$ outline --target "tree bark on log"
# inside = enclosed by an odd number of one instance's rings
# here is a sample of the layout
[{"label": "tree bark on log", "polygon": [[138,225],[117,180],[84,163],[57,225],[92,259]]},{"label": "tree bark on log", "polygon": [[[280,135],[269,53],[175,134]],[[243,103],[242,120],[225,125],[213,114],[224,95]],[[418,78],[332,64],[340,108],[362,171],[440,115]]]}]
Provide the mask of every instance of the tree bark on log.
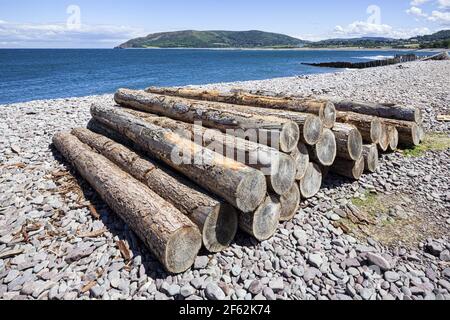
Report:
[{"label": "tree bark on log", "polygon": [[268,185],[270,189],[279,195],[283,195],[290,190],[295,181],[296,169],[296,165],[293,159],[288,155],[273,148],[250,141],[224,134],[217,130],[213,129],[209,129],[193,124],[178,121],[168,118],[124,108],[123,110],[147,122],[170,130],[173,132],[202,146],[248,166],[260,170],[265,174]]},{"label": "tree bark on log", "polygon": [[365,166],[365,171],[373,173],[377,170],[379,163],[379,156],[378,149],[376,144],[372,144],[368,145],[364,145],[363,148],[363,154]]},{"label": "tree bark on log", "polygon": [[278,109],[317,115],[322,121],[325,128],[332,128],[336,120],[336,111],[333,103],[324,100],[309,98],[273,97],[249,93],[242,90],[234,90],[230,92],[187,88],[165,88],[151,87],[145,90],[150,93],[173,96],[206,101],[213,101],[217,102],[271,109]]},{"label": "tree bark on log", "polygon": [[373,143],[378,144],[381,137],[382,123],[380,119],[376,117],[352,112],[337,112],[337,121],[343,123],[354,125],[360,132],[362,136],[364,143],[372,144]]},{"label": "tree bark on log", "polygon": [[239,225],[242,230],[256,238],[259,241],[264,241],[272,237],[275,233],[277,229],[280,220],[281,206],[279,200],[274,196],[269,195],[257,209],[251,214],[240,214],[239,219]]},{"label": "tree bark on log", "polygon": [[202,232],[204,247],[211,252],[219,252],[227,248],[234,239],[238,225],[237,211],[224,201],[210,196],[191,183],[168,170],[164,170],[152,160],[144,158],[128,148],[106,137],[83,128],[72,129],[72,134],[82,142],[95,150],[148,187],[171,204],[195,223]]},{"label": "tree bark on log", "polygon": [[344,159],[337,159],[333,165],[330,170],[335,173],[342,176],[355,180],[359,180],[364,172],[365,167],[364,158],[362,155],[357,161],[348,160]]},{"label": "tree bark on log", "polygon": [[325,166],[331,166],[334,162],[336,158],[337,154],[337,148],[336,139],[334,133],[329,129],[324,129],[322,136],[318,143],[314,146],[308,147],[310,156],[310,159],[319,164]]},{"label": "tree bark on log", "polygon": [[399,142],[399,136],[398,131],[395,127],[391,126],[389,126],[388,129],[388,134],[389,142],[388,151],[389,151],[393,152],[397,150]]},{"label": "tree bark on log", "polygon": [[122,106],[167,117],[184,122],[193,123],[200,120],[205,127],[218,129],[225,133],[243,138],[248,138],[248,134],[252,140],[267,145],[284,152],[290,152],[294,149],[298,142],[300,137],[300,130],[297,124],[289,120],[274,116],[267,116],[242,112],[239,108],[245,107],[213,102],[198,101],[175,97],[156,95],[142,91],[123,89],[119,89],[115,95],[115,101]]},{"label": "tree bark on log", "polygon": [[267,187],[265,177],[261,172],[237,162],[196,144],[175,134],[169,130],[148,123],[118,108],[93,105],[90,110],[93,118],[120,133],[137,144],[153,157],[161,161],[189,178],[208,191],[226,200],[238,209],[246,213],[254,210],[261,204],[267,192]]},{"label": "tree bark on log", "polygon": [[416,146],[420,144],[420,139],[421,135],[419,127],[416,123],[407,121],[394,120],[390,119],[381,119],[383,123],[387,126],[392,126],[396,128],[398,132],[399,139],[398,144],[399,146],[408,147]]},{"label": "tree bark on log", "polygon": [[394,104],[373,103],[352,101],[344,100],[331,100],[334,104],[337,111],[352,112],[374,116],[382,118],[386,118],[406,121],[410,121],[414,122],[418,124],[422,123],[423,119],[421,110],[417,108],[408,106],[402,106]]},{"label": "tree bark on log", "polygon": [[191,267],[201,247],[201,235],[197,226],[173,206],[167,202],[147,187],[122,170],[104,157],[91,150],[74,136],[67,133],[60,133],[53,136],[53,143],[61,153],[91,185],[114,212],[120,216],[141,239],[170,273],[181,273]]},{"label": "tree bark on log", "polygon": [[302,179],[299,184],[300,189],[301,197],[307,199],[312,197],[318,193],[321,187],[322,183],[322,172],[320,166],[312,162],[310,162],[304,177]]},{"label": "tree bark on log", "polygon": [[337,151],[337,157],[343,159],[357,161],[361,156],[362,152],[362,148],[363,142],[361,134],[355,126],[341,123],[336,123],[332,130],[334,134],[336,139]]},{"label": "tree bark on log", "polygon": [[288,221],[292,219],[294,217],[298,210],[300,206],[301,197],[300,193],[299,186],[298,184],[294,184],[289,192],[284,195],[280,197],[281,210],[280,217],[280,221]]},{"label": "tree bark on log", "polygon": [[291,154],[296,164],[297,171],[296,174],[296,180],[299,181],[303,178],[305,174],[310,161],[308,150],[305,144],[300,142],[297,147]]}]

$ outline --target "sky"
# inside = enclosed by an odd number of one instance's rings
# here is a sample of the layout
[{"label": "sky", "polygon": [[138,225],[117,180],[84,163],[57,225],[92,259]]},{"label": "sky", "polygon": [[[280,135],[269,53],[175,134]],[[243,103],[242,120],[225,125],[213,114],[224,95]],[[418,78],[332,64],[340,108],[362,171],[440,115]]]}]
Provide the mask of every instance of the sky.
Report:
[{"label": "sky", "polygon": [[444,29],[450,29],[450,0],[304,0],[221,0],[164,0],[70,0],[0,0],[0,48],[111,48],[133,38],[157,32],[184,30],[259,30],[287,34],[301,39],[314,41],[330,38],[348,38],[364,36],[379,36],[397,38],[407,38],[418,35],[428,34]]}]

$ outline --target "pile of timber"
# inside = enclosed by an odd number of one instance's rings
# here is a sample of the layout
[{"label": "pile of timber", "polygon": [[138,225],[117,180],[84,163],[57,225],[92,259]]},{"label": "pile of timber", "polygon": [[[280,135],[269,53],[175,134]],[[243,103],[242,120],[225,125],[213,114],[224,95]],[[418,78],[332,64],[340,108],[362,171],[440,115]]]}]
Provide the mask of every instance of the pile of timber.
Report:
[{"label": "pile of timber", "polygon": [[180,88],[149,88],[144,91],[120,89],[115,94],[116,106],[91,105],[92,118],[87,127],[56,134],[53,139],[54,144],[63,156],[98,193],[114,212],[123,219],[169,272],[180,273],[190,268],[202,246],[210,252],[220,252],[231,244],[239,228],[261,242],[275,235],[280,221],[289,221],[299,211],[301,200],[311,198],[319,192],[324,177],[329,171],[355,180],[378,169],[379,152],[393,152],[399,147],[415,146],[423,139],[422,116],[418,109],[393,104],[367,103],[306,98],[269,96],[237,90],[227,92]]},{"label": "pile of timber", "polygon": [[424,57],[420,57],[414,54],[397,55],[393,58],[384,59],[365,62],[333,62],[311,63],[302,63],[302,64],[311,66],[320,67],[337,68],[360,69],[370,68],[384,66],[392,65],[402,63],[416,61],[424,61],[437,60],[435,61],[444,60],[450,60],[450,55],[449,57],[448,52],[444,51],[435,55]]}]

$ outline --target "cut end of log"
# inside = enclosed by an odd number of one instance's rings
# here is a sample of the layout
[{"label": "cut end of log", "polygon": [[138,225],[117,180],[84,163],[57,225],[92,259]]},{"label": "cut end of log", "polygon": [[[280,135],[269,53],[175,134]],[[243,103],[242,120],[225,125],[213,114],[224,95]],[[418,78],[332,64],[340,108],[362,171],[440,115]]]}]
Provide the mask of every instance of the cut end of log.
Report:
[{"label": "cut end of log", "polygon": [[388,126],[384,125],[382,125],[382,127],[380,139],[378,144],[380,149],[382,152],[386,152],[388,150],[389,146],[389,133]]},{"label": "cut end of log", "polygon": [[216,207],[213,213],[209,214],[205,221],[203,229],[203,244],[208,251],[215,253],[222,251],[229,247],[235,236],[238,228],[238,215],[236,210],[229,204],[223,202]]},{"label": "cut end of log", "polygon": [[301,197],[299,188],[298,184],[294,184],[289,192],[284,195],[280,197],[281,210],[280,217],[280,221],[288,221],[292,219],[298,211],[300,204]]},{"label": "cut end of log", "polygon": [[243,213],[240,215],[239,222],[242,229],[253,236],[259,241],[263,241],[269,239],[275,234],[280,220],[281,206],[279,201],[273,196],[267,196],[263,203],[258,207],[254,213],[250,214],[245,214]]},{"label": "cut end of log", "polygon": [[294,183],[297,171],[296,164],[293,158],[287,155],[281,153],[277,156],[273,156],[272,172],[269,178],[270,180],[270,187],[273,191],[279,195],[283,195],[289,191]]},{"label": "cut end of log", "polygon": [[379,164],[379,156],[378,149],[375,143],[370,145],[364,145],[363,148],[363,155],[365,163],[365,170],[369,172],[376,172],[377,169]]},{"label": "cut end of log", "polygon": [[415,114],[414,112],[415,122],[418,124],[422,124],[423,120],[423,116],[422,112],[419,108],[415,108]]},{"label": "cut end of log", "polygon": [[336,121],[336,110],[335,105],[331,102],[327,102],[324,107],[322,111],[320,116],[323,122],[324,127],[330,129],[335,125]]},{"label": "cut end of log", "polygon": [[288,153],[293,151],[297,145],[300,139],[300,131],[299,126],[295,123],[290,121],[285,123],[282,127],[282,129],[280,135],[280,147],[281,151]]},{"label": "cut end of log", "polygon": [[252,212],[264,201],[264,197],[266,196],[267,188],[266,178],[262,172],[254,170],[252,173],[247,174],[243,180],[239,184],[237,188],[236,195],[236,204],[238,209],[245,213]]},{"label": "cut end of log", "polygon": [[334,163],[337,153],[337,146],[335,136],[333,132],[329,129],[324,129],[322,136],[318,142],[315,146],[315,154],[317,158],[321,165],[326,166],[330,166]]},{"label": "cut end of log", "polygon": [[348,147],[349,155],[352,160],[357,161],[361,158],[362,152],[363,141],[361,133],[356,128],[350,132],[348,139]]},{"label": "cut end of log", "polygon": [[391,127],[388,132],[389,139],[389,143],[388,150],[392,151],[396,151],[398,147],[399,141],[399,135],[398,131],[395,127]]},{"label": "cut end of log", "polygon": [[411,128],[411,143],[413,146],[417,146],[419,145],[421,141],[421,137],[422,135],[418,125],[417,124],[413,124]]},{"label": "cut end of log", "polygon": [[166,248],[165,265],[168,271],[175,274],[184,272],[190,268],[193,264],[202,244],[202,237],[197,228],[186,227],[177,231],[169,240]]},{"label": "cut end of log", "polygon": [[373,119],[371,122],[371,127],[370,132],[371,142],[377,144],[379,143],[382,135],[382,132],[383,128],[382,123],[380,119]]},{"label": "cut end of log", "polygon": [[305,144],[299,142],[298,146],[291,154],[296,164],[296,180],[299,181],[303,178],[305,174],[310,161],[309,153],[307,148]]},{"label": "cut end of log", "polygon": [[320,139],[322,135],[324,127],[322,120],[320,120],[320,118],[316,116],[310,115],[305,121],[303,129],[303,135],[302,133],[303,140],[306,144],[311,145],[315,145]]},{"label": "cut end of log", "polygon": [[308,199],[312,197],[318,193],[322,184],[322,172],[319,165],[311,162],[308,166],[307,170],[304,176],[299,185],[302,198]]},{"label": "cut end of log", "polygon": [[359,180],[362,176],[364,172],[365,166],[364,157],[362,156],[356,161],[341,159],[339,159],[335,162],[331,168],[331,170],[339,175],[352,179],[357,180]]}]

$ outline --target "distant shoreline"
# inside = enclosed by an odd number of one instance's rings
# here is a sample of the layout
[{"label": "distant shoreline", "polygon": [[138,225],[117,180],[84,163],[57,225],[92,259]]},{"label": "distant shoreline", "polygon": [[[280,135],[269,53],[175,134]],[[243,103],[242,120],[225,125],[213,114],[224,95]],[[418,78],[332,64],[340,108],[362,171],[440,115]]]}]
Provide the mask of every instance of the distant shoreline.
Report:
[{"label": "distant shoreline", "polygon": [[116,50],[205,50],[228,51],[396,51],[407,52],[412,51],[427,52],[431,52],[450,51],[450,49],[441,48],[417,49],[409,49],[401,48],[403,49],[391,48],[358,48],[354,47],[326,48],[187,48],[169,48],[149,47],[147,48],[113,48]]}]

